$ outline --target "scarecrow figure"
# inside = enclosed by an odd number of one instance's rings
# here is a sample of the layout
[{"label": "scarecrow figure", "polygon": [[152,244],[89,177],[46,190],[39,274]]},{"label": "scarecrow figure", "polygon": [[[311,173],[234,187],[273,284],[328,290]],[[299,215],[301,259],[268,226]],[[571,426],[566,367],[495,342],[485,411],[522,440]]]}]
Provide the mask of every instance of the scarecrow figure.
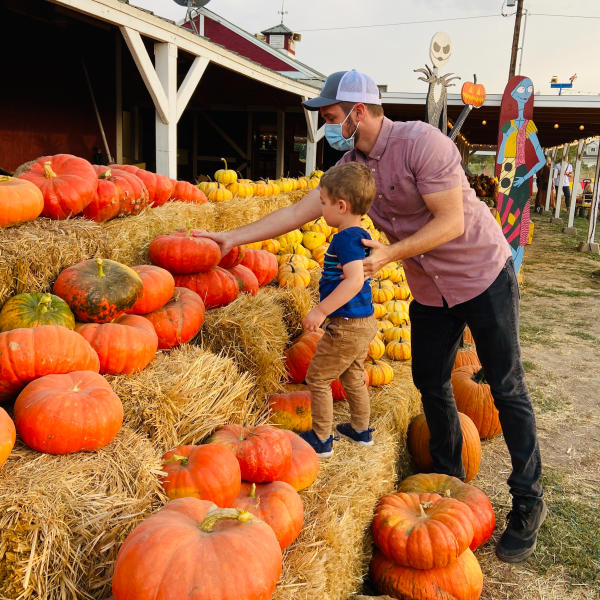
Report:
[{"label": "scarecrow figure", "polygon": [[448,34],[443,32],[437,32],[432,38],[430,45],[430,57],[433,65],[433,69],[426,65],[422,68],[413,71],[423,73],[424,77],[418,77],[419,80],[427,82],[429,85],[426,103],[427,112],[426,117],[427,122],[437,127],[445,134],[447,134],[447,88],[456,85],[450,82],[461,77],[457,76],[451,77],[452,73],[439,76],[437,71],[449,60],[451,53],[451,43]]}]

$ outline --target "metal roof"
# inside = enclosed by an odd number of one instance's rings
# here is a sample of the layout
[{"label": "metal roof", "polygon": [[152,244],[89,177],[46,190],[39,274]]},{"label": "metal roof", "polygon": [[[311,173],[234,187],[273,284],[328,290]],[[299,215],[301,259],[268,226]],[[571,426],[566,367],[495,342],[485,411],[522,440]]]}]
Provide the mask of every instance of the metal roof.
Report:
[{"label": "metal roof", "polygon": [[262,34],[289,34],[294,33],[289,28],[282,23],[280,23],[268,29],[261,31]]}]

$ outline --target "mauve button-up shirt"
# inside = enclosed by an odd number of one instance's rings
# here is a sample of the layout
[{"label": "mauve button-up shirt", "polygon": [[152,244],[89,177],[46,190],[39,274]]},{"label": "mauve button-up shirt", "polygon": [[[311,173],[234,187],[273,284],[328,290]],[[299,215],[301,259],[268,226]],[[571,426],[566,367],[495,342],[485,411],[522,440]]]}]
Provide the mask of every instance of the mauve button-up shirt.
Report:
[{"label": "mauve button-up shirt", "polygon": [[379,228],[383,230],[391,243],[404,239],[425,226],[433,217],[421,196],[461,186],[462,190],[464,217],[464,234],[425,253],[403,260],[403,264],[412,294],[419,303],[431,306],[443,306],[443,299],[451,307],[469,300],[484,292],[496,278],[511,255],[510,248],[500,228],[486,205],[478,199],[469,185],[461,165],[460,155],[454,143],[438,129],[421,121],[405,122],[394,122],[384,117],[381,130],[374,146],[368,156],[355,148],[344,155],[338,163],[356,161],[370,167],[378,189],[374,202],[368,214]]}]

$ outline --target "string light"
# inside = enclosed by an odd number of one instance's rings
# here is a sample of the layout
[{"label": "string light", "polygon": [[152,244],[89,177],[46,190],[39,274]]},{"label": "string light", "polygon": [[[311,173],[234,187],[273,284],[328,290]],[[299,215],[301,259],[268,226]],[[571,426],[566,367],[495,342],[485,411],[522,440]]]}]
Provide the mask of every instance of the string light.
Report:
[{"label": "string light", "polygon": [[583,131],[584,129],[584,125],[580,125],[579,128],[579,130]]},{"label": "string light", "polygon": [[559,124],[557,123],[554,124],[554,129],[558,129],[559,128]]},{"label": "string light", "polygon": [[486,120],[482,120],[482,125],[485,125],[483,126],[487,125],[487,121]]}]

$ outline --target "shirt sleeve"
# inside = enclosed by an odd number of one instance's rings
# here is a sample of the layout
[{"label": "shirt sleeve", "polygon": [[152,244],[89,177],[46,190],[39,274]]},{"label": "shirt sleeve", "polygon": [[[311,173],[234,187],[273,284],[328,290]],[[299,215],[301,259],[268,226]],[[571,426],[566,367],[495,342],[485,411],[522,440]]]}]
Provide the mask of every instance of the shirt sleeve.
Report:
[{"label": "shirt sleeve", "polygon": [[415,178],[418,191],[422,195],[433,193],[455,188],[461,185],[464,172],[461,166],[461,158],[457,148],[453,141],[436,128],[432,128],[415,140],[410,160],[410,165]]},{"label": "shirt sleeve", "polygon": [[365,259],[367,247],[362,244],[362,239],[371,239],[369,233],[362,229],[351,229],[337,234],[336,238],[336,251],[339,262],[342,266],[350,262]]}]

